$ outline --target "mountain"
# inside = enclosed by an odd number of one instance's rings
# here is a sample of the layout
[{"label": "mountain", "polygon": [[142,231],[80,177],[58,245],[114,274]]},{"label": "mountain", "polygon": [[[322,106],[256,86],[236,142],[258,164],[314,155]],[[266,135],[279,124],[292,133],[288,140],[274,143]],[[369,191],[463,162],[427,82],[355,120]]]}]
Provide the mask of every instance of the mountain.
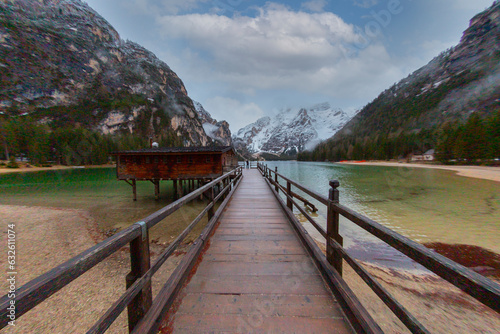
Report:
[{"label": "mountain", "polygon": [[331,107],[329,103],[323,103],[307,108],[289,108],[281,110],[278,114],[273,117],[264,117],[240,129],[233,137],[233,142],[237,151],[245,157],[256,156],[267,153],[275,156],[286,157],[294,156],[298,153],[306,149],[311,149],[321,141],[330,137],[344,125],[346,124],[350,117],[347,113],[340,109]]},{"label": "mountain", "polygon": [[417,150],[421,151],[436,147],[443,139],[443,132],[446,127],[457,127],[461,124],[465,124],[472,115],[484,120],[489,119],[500,110],[500,17],[500,2],[496,1],[491,7],[472,18],[458,45],[442,53],[427,64],[380,94],[376,99],[367,105],[341,130],[330,140],[317,147],[313,154],[318,159],[371,159],[394,158],[407,155]]},{"label": "mountain", "polygon": [[177,75],[151,52],[135,43],[122,40],[116,30],[103,18],[85,3],[79,0],[13,0],[0,2],[0,112],[7,116],[29,116],[53,128],[68,127],[79,127],[103,133],[133,133],[140,136],[152,137],[161,142],[163,138],[180,137],[184,145],[209,145],[212,141],[206,134],[183,84]]},{"label": "mountain", "polygon": [[205,132],[213,141],[219,145],[226,146],[231,146],[232,144],[231,133],[229,128],[229,124],[225,120],[221,121],[214,120],[211,115],[199,102],[193,101],[196,110],[199,118],[201,120],[203,128]]}]

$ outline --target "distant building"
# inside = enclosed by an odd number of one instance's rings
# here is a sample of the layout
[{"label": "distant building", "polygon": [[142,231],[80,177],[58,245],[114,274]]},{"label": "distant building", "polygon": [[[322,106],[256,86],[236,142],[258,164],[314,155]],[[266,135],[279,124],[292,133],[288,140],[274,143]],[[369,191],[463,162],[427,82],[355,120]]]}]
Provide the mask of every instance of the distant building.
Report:
[{"label": "distant building", "polygon": [[192,189],[196,180],[198,186],[202,183],[210,181],[237,167],[238,163],[234,150],[231,146],[216,146],[214,147],[169,147],[165,148],[155,147],[138,150],[115,152],[113,154],[116,158],[116,167],[118,180],[124,180],[133,186],[134,200],[136,199],[136,181],[140,180],[145,181],[151,181],[155,186],[155,194],[157,199],[159,194],[159,182],[162,180],[173,180],[175,191],[182,192],[178,185],[182,188],[184,183],[188,184],[188,188]]},{"label": "distant building", "polygon": [[435,150],[433,149],[431,149],[427,151],[423,154],[424,161],[433,161],[435,158]]},{"label": "distant building", "polygon": [[431,149],[422,154],[412,154],[410,158],[411,161],[431,161],[435,160],[435,150],[433,149]]}]

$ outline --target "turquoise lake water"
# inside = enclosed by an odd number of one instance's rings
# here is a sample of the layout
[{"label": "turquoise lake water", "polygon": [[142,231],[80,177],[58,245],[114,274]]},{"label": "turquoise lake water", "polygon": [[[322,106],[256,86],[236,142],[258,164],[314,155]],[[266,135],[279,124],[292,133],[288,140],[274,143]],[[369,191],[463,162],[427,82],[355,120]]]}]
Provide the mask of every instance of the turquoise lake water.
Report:
[{"label": "turquoise lake water", "polygon": [[[491,181],[458,176],[452,171],[422,168],[370,166],[325,163],[291,162],[267,162],[268,167],[273,169],[278,166],[278,172],[327,197],[329,188],[328,181],[334,179],[340,180],[340,203],[345,205],[415,241],[422,243],[439,242],[450,244],[464,244],[478,246],[500,254],[500,183]],[[380,245],[379,241],[341,216],[340,232],[344,238],[344,244],[353,254],[363,259],[372,259],[374,251],[378,261],[384,263],[394,262],[403,259],[403,255],[398,252]],[[326,209],[324,205],[318,204],[317,220],[324,226],[326,225]]]},{"label": "turquoise lake water", "polygon": [[[340,199],[341,203],[410,238],[421,243],[434,242],[475,245],[500,254],[500,183],[454,175],[452,171],[420,168],[365,166],[290,161],[286,162],[266,162],[271,169],[278,167],[278,172],[326,196],[329,189],[328,181],[336,178],[340,183]],[[172,190],[169,182],[162,183],[160,201],[154,201],[154,188],[150,182],[138,182],[138,202],[132,202],[131,186],[122,181],[116,181],[115,168],[91,168],[40,172],[4,174],[0,176],[0,203],[5,204],[74,208],[88,210],[104,231],[129,225],[166,205],[171,198]],[[354,254],[363,258],[374,251],[373,247],[379,247],[378,241],[345,219],[341,219],[341,233],[344,238],[344,245]],[[180,225],[187,224],[203,204],[195,202],[176,218]],[[377,250],[377,257],[381,262],[398,260],[399,255],[381,248]],[[318,203],[317,221],[324,226],[326,221],[326,208]]]}]

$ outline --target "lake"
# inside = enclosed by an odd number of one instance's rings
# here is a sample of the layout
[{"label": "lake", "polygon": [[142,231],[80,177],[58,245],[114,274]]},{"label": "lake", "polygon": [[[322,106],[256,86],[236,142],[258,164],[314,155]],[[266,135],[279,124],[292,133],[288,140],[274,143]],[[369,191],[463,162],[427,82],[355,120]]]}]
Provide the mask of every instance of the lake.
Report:
[{"label": "lake", "polygon": [[[37,172],[0,174],[0,204],[54,207],[81,209],[89,211],[103,232],[109,235],[142,219],[165,206],[171,201],[173,190],[170,182],[161,182],[161,193],[159,201],[154,200],[154,185],[150,182],[137,182],[137,202],[132,200],[132,187],[125,182],[116,180],[116,168],[112,168],[80,168]],[[206,201],[194,200],[153,228],[150,233],[151,238],[163,242],[171,241],[172,236],[177,236],[199,213],[206,205]],[[185,240],[190,241],[201,231],[203,224],[199,224]]]},{"label": "lake", "polygon": [[[422,243],[439,242],[450,244],[465,244],[478,246],[500,254],[500,183],[492,181],[457,176],[453,171],[423,168],[371,166],[289,161],[291,162],[267,162],[268,168],[278,167],[278,172],[327,197],[329,188],[328,181],[332,179],[339,179],[340,203],[345,205],[415,241]],[[352,254],[361,259],[371,260],[389,265],[416,267],[404,260],[404,256],[398,252],[384,246],[375,238],[345,219],[341,218],[340,234],[344,237],[344,244]],[[317,203],[318,210],[317,219],[322,226],[326,226],[326,206]]]},{"label": "lake", "polygon": [[[340,183],[340,202],[345,205],[410,238],[421,243],[436,242],[475,245],[500,254],[500,183],[454,175],[456,172],[434,169],[399,167],[364,166],[290,161],[286,162],[266,162],[271,169],[278,167],[278,172],[326,196],[329,189],[328,181],[336,178]],[[5,204],[74,208],[88,210],[104,232],[122,228],[141,219],[167,204],[172,194],[170,182],[162,182],[161,187],[161,197],[159,201],[154,201],[154,186],[149,182],[138,182],[138,201],[133,203],[131,187],[123,181],[116,181],[115,168],[89,168],[26,173],[16,173],[0,175],[0,203]],[[389,265],[414,267],[400,253],[382,245],[379,241],[345,219],[341,219],[340,231],[347,249],[358,258]],[[195,200],[191,205],[180,211],[159,231],[152,233],[152,237],[161,238],[162,233],[174,234],[194,218],[204,204]],[[318,203],[317,219],[324,227],[326,223],[326,208]]]}]

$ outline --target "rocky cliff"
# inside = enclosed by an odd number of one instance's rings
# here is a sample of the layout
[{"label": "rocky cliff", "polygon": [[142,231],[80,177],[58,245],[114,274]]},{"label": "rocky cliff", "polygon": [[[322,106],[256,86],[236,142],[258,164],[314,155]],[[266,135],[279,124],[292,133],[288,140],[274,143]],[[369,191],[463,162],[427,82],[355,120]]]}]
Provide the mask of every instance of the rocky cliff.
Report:
[{"label": "rocky cliff", "polygon": [[229,124],[224,120],[220,121],[213,119],[211,115],[199,102],[193,101],[194,105],[206,134],[216,143],[223,146],[231,146],[232,144],[231,133],[229,128]]},{"label": "rocky cliff", "polygon": [[436,156],[444,162],[453,160],[475,162],[479,159],[490,159],[498,157],[495,141],[498,137],[497,122],[500,112],[500,2],[496,0],[491,7],[472,18],[458,45],[442,53],[426,65],[386,90],[366,106],[332,138],[318,145],[313,151],[302,154],[299,158],[304,160],[383,159],[401,159],[436,148]]},{"label": "rocky cliff", "polygon": [[491,7],[473,18],[458,45],[444,52],[429,63],[383,92],[372,102],[366,106],[340,131],[336,134],[335,139],[350,135],[363,136],[378,133],[398,134],[402,132],[416,132],[453,121],[464,122],[471,114],[476,113],[482,116],[490,114],[500,108],[500,2],[495,2]]},{"label": "rocky cliff", "polygon": [[281,110],[278,114],[273,117],[264,117],[251,124],[239,130],[233,137],[233,142],[237,151],[244,156],[248,157],[261,155],[263,153],[271,154],[280,157],[292,157],[305,150],[314,148],[319,142],[332,136],[348,122],[351,117],[345,112],[338,108],[331,107],[329,103],[323,103],[307,108],[289,108]]},{"label": "rocky cliff", "polygon": [[81,0],[11,0],[0,2],[0,112],[7,116],[28,115],[52,127],[69,126],[80,126],[105,133],[131,132],[140,135],[155,137],[158,141],[165,136],[180,136],[185,145],[206,145],[212,142],[205,132],[182,82],[174,72],[151,52],[133,42],[121,40],[114,27]]}]

